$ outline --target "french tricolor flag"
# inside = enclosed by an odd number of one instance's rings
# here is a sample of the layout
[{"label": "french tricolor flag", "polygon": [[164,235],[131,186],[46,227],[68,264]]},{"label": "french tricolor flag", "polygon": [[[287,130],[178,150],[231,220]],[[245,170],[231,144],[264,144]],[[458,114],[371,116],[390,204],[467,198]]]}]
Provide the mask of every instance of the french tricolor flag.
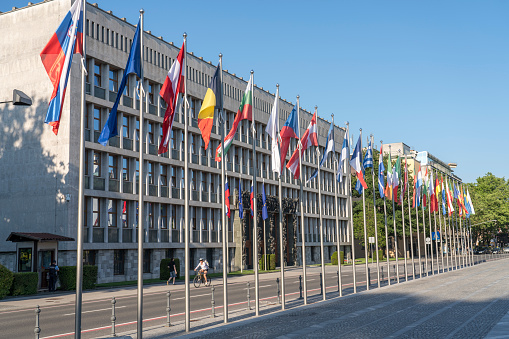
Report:
[{"label": "french tricolor flag", "polygon": [[[315,111],[308,127],[301,139],[302,148],[301,152],[303,152],[308,148],[313,145],[318,146],[317,134],[316,115],[316,111]],[[292,156],[286,166],[291,172],[294,176],[295,179],[298,179],[300,175],[299,160],[299,151],[297,147]]]},{"label": "french tricolor flag", "polygon": [[361,161],[362,154],[361,151],[361,138],[360,135],[354,151],[351,158],[350,163],[351,169],[353,174],[356,174],[357,178],[360,182],[363,188],[367,190],[367,185],[363,177]]},{"label": "french tricolor flag", "polygon": [[184,65],[185,61],[185,43],[183,43],[182,47],[177,57],[173,63],[166,77],[163,85],[160,91],[160,95],[166,103],[167,107],[163,122],[163,134],[159,148],[158,154],[162,154],[168,151],[168,145],[173,123],[176,103],[177,103],[178,93],[184,93],[185,87],[185,72],[186,66]]},{"label": "french tricolor flag", "polygon": [[45,122],[53,127],[53,132],[57,135],[59,126],[65,93],[74,53],[79,53],[83,55],[83,15],[82,0],[76,0],[58,28],[40,54],[42,62],[53,85],[54,89],[51,97]]}]

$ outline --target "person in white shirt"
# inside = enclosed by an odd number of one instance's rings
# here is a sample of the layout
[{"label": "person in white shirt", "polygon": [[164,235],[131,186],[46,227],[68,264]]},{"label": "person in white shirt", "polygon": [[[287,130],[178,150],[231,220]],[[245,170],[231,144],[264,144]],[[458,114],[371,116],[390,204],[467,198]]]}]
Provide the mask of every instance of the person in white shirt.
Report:
[{"label": "person in white shirt", "polygon": [[203,274],[205,279],[205,284],[207,284],[207,274],[209,267],[207,262],[202,258],[199,259],[199,263],[197,266],[194,270],[195,271],[199,270],[198,272]]}]

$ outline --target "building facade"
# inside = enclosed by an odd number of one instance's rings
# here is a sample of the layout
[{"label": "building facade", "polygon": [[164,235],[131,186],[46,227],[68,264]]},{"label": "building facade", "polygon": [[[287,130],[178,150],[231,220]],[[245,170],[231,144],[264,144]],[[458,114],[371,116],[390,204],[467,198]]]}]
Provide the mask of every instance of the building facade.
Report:
[{"label": "building facade", "polygon": [[[77,237],[81,76],[80,56],[74,56],[58,136],[44,122],[52,87],[40,59],[39,54],[71,6],[72,0],[49,0],[0,14],[0,24],[4,37],[0,42],[0,96],[7,96],[16,87],[33,98],[33,107],[23,108],[1,104],[0,169],[4,174],[0,180],[0,263],[15,271],[19,269],[20,252],[15,244],[4,240],[13,232],[46,232],[73,238]],[[84,256],[85,264],[98,265],[100,282],[137,279],[137,247],[139,160],[139,100],[135,75],[130,75],[118,109],[118,137],[111,138],[106,147],[97,142],[115,100],[136,27],[94,4],[87,4],[85,30],[87,71],[85,125]],[[157,153],[166,106],[159,93],[169,68],[177,56],[181,43],[168,42],[146,31],[144,35],[144,97],[143,173],[144,215],[141,216],[145,233],[144,273],[146,278],[159,278],[159,263],[162,258],[177,257],[184,266],[184,115],[179,101],[168,152],[161,155]],[[220,144],[219,125],[216,114],[209,147],[205,149],[197,123],[197,116],[209,82],[215,71],[215,65],[188,51],[186,72],[190,109],[187,115],[189,120],[190,258],[192,268],[199,257],[206,257],[214,270],[222,270],[221,199],[220,163],[215,161],[215,149]],[[319,209],[322,208],[326,262],[336,248],[335,210],[339,213],[341,246],[348,258],[350,248],[348,197],[344,179],[339,186],[339,207],[334,206],[334,164],[330,157],[321,171],[322,203],[318,202],[318,184],[316,179],[304,187],[304,197],[299,197],[299,184],[285,168],[283,176],[283,196],[287,201],[303,199],[308,263],[320,263]],[[231,191],[238,189],[240,180],[245,191],[250,190],[252,179],[252,143],[256,142],[257,188],[259,193],[263,184],[269,197],[277,197],[278,182],[271,170],[270,138],[265,131],[274,100],[274,94],[255,85],[253,113],[257,135],[253,142],[248,121],[241,121],[232,146],[226,156],[226,172]],[[247,83],[243,78],[224,69],[223,84],[226,134],[231,127]],[[233,216],[228,223],[229,266],[233,270],[250,263],[240,259],[247,249],[244,223]],[[298,225],[291,229],[293,242],[286,241],[295,251],[295,260],[287,260],[287,265],[301,264],[300,218],[295,222],[289,218],[285,225]],[[76,265],[76,241],[58,243],[58,264]],[[316,151],[312,148],[303,153],[303,174],[307,179],[317,166]],[[319,118],[317,122],[320,148],[322,154],[330,122]],[[295,104],[280,98],[280,127],[284,123]],[[299,124],[301,136],[309,124],[312,114],[302,108]],[[335,140],[343,141],[345,128],[335,127]],[[336,142],[336,159],[339,159],[340,142]],[[290,153],[296,148],[296,140],[291,140]],[[267,254],[274,250],[266,240]],[[294,213],[287,218],[301,215],[298,207]],[[180,32],[174,36],[180,42]]]}]

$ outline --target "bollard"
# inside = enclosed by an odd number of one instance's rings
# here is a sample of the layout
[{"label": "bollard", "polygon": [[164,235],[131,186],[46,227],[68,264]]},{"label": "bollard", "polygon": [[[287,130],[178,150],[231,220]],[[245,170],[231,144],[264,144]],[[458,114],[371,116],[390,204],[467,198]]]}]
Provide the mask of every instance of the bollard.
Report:
[{"label": "bollard", "polygon": [[370,271],[370,267],[368,267],[368,272],[367,281],[368,291],[370,286],[371,281],[370,277],[371,275]]},{"label": "bollard", "polygon": [[320,271],[320,295],[323,295],[323,287],[322,278],[322,274]]},{"label": "bollard", "polygon": [[170,319],[170,313],[171,309],[170,304],[170,299],[171,293],[169,290],[166,294],[167,298],[167,308],[166,306],[167,321],[166,326],[169,327],[171,326]]},{"label": "bollard", "polygon": [[383,266],[380,266],[381,275],[380,273],[381,277],[381,280],[383,283],[384,279],[384,275]]},{"label": "bollard", "polygon": [[277,290],[278,304],[281,304],[280,285],[279,287],[280,280],[278,277],[276,280],[277,286]]},{"label": "bollard", "polygon": [[41,311],[39,306],[38,304],[35,310],[36,318],[36,323],[34,331],[35,335],[35,339],[39,339],[39,337],[41,330],[39,324],[39,315]]},{"label": "bollard", "polygon": [[337,277],[338,289],[338,293],[340,291],[340,287],[339,276],[339,271],[337,271]]},{"label": "bollard", "polygon": [[116,336],[115,331],[115,323],[116,319],[115,312],[115,306],[116,302],[115,297],[112,297],[111,303],[112,305],[112,313],[111,318],[112,328],[111,333],[114,338]]},{"label": "bollard", "polygon": [[211,318],[214,318],[215,316],[215,303],[214,294],[215,288],[213,285],[211,288]]},{"label": "bollard", "polygon": [[[396,265],[393,265],[393,271],[396,272],[397,272],[396,267]],[[400,282],[399,281],[399,276],[397,276],[396,279],[396,281]]]},{"label": "bollard", "polygon": [[250,303],[250,282],[247,282],[247,309],[250,310],[251,310]]},{"label": "bollard", "polygon": [[303,299],[302,290],[302,277],[303,276],[299,275],[299,288],[300,294],[299,299]]}]

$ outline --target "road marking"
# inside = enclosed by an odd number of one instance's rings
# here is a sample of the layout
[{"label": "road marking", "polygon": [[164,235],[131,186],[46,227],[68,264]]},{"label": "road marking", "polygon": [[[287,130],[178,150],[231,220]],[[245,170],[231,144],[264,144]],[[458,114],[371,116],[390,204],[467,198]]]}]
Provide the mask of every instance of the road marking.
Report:
[{"label": "road marking", "polygon": [[[207,296],[211,295],[211,293],[207,293],[209,294],[205,294],[192,296],[190,297],[193,298]],[[182,300],[186,298],[184,297],[179,297],[181,298],[176,298],[170,300]]]},{"label": "road marking", "polygon": [[[83,313],[89,313],[103,311],[107,310],[111,310],[111,308],[106,308],[102,309],[86,311],[81,312]],[[73,313],[63,314],[63,316],[66,316],[75,315],[74,311]],[[128,306],[118,306],[116,307],[115,308],[115,309],[124,308]]]}]

